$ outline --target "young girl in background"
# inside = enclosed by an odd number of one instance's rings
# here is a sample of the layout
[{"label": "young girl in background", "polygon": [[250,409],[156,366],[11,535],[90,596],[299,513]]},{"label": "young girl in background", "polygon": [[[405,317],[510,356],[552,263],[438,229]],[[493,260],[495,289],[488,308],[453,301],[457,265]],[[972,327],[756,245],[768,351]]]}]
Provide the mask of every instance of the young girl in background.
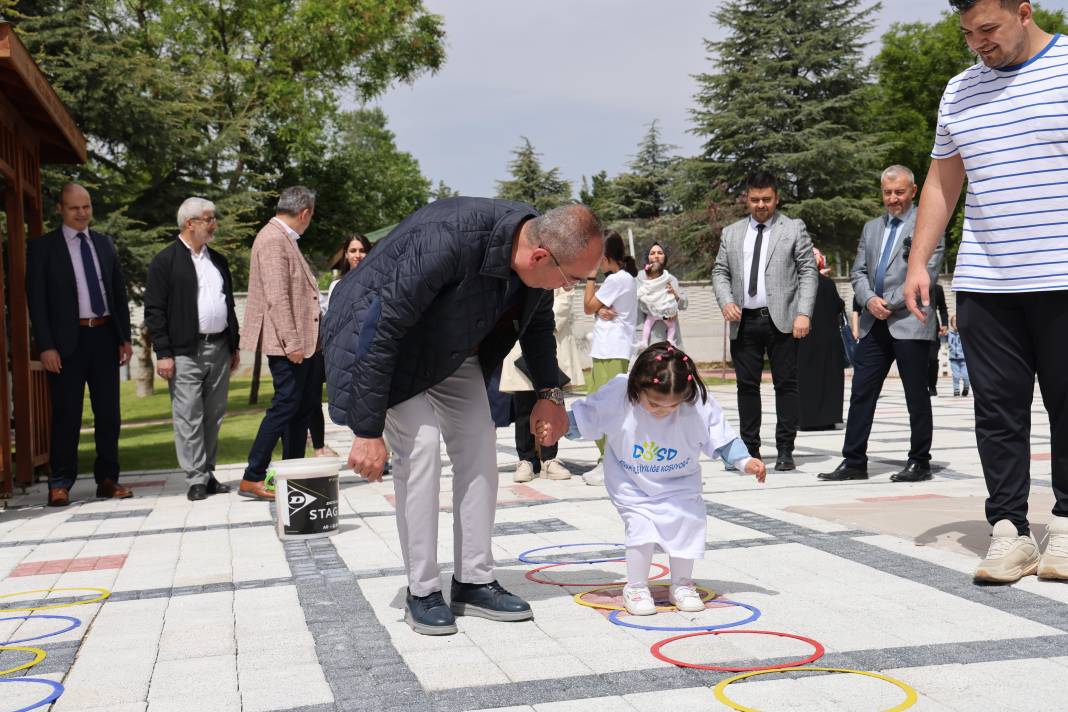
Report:
[{"label": "young girl in background", "polygon": [[645,278],[637,283],[637,296],[642,311],[646,313],[641,343],[643,348],[648,346],[651,332],[655,324],[660,320],[665,324],[667,341],[676,346],[676,331],[679,301],[671,289],[673,278],[660,262],[651,262],[644,267]]},{"label": "young girl in background", "polygon": [[[574,439],[607,438],[604,461],[606,490],[625,523],[627,584],[624,588],[624,607],[633,615],[651,615],[657,610],[647,582],[655,546],[670,556],[671,580],[669,599],[680,611],[702,611],[705,606],[692,580],[694,561],[704,557],[706,537],[706,513],[699,460],[701,453],[720,458],[763,482],[766,474],[764,462],[750,457],[747,448],[730,427],[717,403],[709,397],[692,359],[666,341],[649,346],[637,358],[629,375],[618,375],[595,393],[575,403],[569,414],[571,425],[567,437]],[[550,435],[547,423],[536,424],[541,439]]]}]

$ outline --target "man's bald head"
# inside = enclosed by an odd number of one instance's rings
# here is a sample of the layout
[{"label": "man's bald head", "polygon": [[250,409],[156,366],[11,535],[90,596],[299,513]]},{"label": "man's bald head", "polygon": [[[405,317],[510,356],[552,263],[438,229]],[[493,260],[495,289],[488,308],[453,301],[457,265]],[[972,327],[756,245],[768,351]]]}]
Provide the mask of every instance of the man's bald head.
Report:
[{"label": "man's bald head", "polygon": [[61,215],[64,225],[80,232],[87,230],[92,218],[92,205],[89,192],[81,185],[76,183],[67,183],[61,189],[57,206],[57,212]]}]

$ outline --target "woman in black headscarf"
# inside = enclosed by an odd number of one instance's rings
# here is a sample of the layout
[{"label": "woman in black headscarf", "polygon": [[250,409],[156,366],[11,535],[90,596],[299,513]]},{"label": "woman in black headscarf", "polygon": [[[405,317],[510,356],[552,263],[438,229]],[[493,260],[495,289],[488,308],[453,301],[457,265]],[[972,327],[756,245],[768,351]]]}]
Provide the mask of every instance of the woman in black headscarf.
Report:
[{"label": "woman in black headscarf", "polygon": [[825,259],[819,250],[814,249],[820,275],[809,335],[798,342],[797,369],[800,403],[799,426],[800,430],[830,430],[843,421],[844,380],[845,358],[841,327],[845,306],[832,279],[826,275]]}]

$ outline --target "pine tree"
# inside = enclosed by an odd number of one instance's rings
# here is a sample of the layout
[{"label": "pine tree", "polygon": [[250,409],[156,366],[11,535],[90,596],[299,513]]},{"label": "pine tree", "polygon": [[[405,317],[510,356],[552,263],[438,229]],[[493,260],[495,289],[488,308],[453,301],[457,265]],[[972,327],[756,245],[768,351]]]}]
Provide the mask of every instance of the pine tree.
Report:
[{"label": "pine tree", "polygon": [[521,136],[522,142],[513,152],[514,158],[508,165],[512,180],[497,181],[497,197],[528,203],[541,212],[563,205],[571,201],[571,183],[559,177],[559,168],[543,170],[539,158],[541,154],[537,153],[528,138]]},{"label": "pine tree", "polygon": [[864,131],[865,103],[869,99],[868,70],[863,61],[864,36],[870,31],[879,3],[858,9],[855,0],[728,0],[711,16],[731,33],[723,42],[705,41],[707,51],[718,58],[718,73],[698,75],[697,108],[692,111],[695,133],[705,138],[702,158],[708,170],[704,174],[713,182],[721,182],[734,191],[740,190],[748,173],[765,169],[779,176],[785,210],[805,221],[811,233],[822,242],[854,243],[860,226],[878,209],[877,190],[879,140]]},{"label": "pine tree", "polygon": [[627,208],[628,217],[639,218],[655,218],[665,214],[677,212],[679,207],[668,199],[668,191],[678,159],[670,154],[679,147],[661,141],[656,119],[647,125],[647,131],[639,144],[637,153],[629,164],[631,172],[623,174],[616,179],[616,191],[618,195],[618,202]]}]

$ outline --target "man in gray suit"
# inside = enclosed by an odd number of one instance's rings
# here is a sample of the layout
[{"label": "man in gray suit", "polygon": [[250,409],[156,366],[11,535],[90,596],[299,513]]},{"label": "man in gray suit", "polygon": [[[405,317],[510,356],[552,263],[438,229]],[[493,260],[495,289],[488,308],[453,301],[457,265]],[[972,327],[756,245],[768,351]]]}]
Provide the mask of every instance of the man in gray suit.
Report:
[{"label": "man in gray suit", "polygon": [[[887,212],[864,226],[852,274],[852,280],[857,302],[864,305],[859,324],[859,342],[855,350],[851,397],[843,450],[844,459],[834,471],[818,475],[820,480],[835,481],[867,479],[867,445],[879,395],[892,363],[896,360],[904,389],[910,417],[911,444],[906,467],[890,479],[896,482],[915,482],[931,479],[930,450],[932,439],[932,412],[927,385],[927,360],[931,342],[937,338],[937,323],[933,320],[923,323],[908,312],[903,291],[916,215],[913,203],[917,190],[912,170],[895,164],[884,171],[881,178],[882,198]],[[941,263],[945,247],[942,239],[927,265],[933,283]]]},{"label": "man in gray suit", "polygon": [[776,395],[776,471],[795,470],[793,451],[799,416],[799,407],[796,368],[797,340],[808,335],[818,284],[818,273],[811,241],[803,222],[778,213],[779,194],[776,179],[768,173],[758,172],[748,178],[746,198],[750,216],[724,228],[713,274],[713,286],[725,320],[730,323],[731,353],[736,375],[741,436],[752,457],[759,458],[761,415],[760,387],[765,351],[769,357]]}]

